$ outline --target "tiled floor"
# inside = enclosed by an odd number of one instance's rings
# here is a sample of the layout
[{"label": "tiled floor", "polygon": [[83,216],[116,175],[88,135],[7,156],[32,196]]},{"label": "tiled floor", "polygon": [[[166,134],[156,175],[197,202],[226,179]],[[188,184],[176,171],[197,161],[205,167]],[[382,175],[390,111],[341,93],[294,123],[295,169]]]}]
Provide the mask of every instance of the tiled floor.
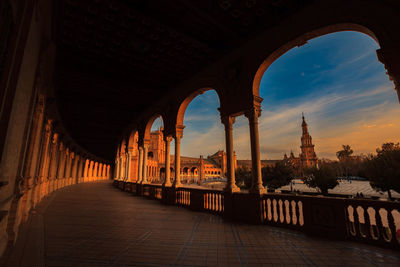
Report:
[{"label": "tiled floor", "polygon": [[163,205],[156,201],[136,197],[112,187],[111,182],[98,182],[77,185],[60,190],[41,203],[22,232],[15,249],[5,266],[174,266],[349,266],[400,266],[400,252],[382,249],[357,243],[330,241],[313,238],[297,232],[272,227],[240,224],[224,222],[220,217],[204,213],[193,212],[179,207]]}]

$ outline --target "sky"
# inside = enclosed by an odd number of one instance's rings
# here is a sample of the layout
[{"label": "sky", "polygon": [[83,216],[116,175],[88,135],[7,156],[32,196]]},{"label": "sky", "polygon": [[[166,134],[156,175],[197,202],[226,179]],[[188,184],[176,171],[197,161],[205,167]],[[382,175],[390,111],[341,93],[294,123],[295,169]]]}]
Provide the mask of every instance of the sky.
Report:
[{"label": "sky", "polygon": [[[304,111],[318,158],[336,159],[336,153],[343,144],[349,144],[357,155],[372,153],[384,142],[399,142],[400,126],[400,108],[393,84],[389,79],[382,64],[377,60],[376,51],[379,47],[373,39],[366,35],[355,32],[340,32],[322,36],[311,40],[304,46],[294,48],[277,59],[264,73],[260,86],[260,96],[264,99],[262,103],[262,114],[259,120],[260,146],[261,159],[282,159],[285,152],[289,154],[292,149],[295,155],[300,154],[301,115]],[[215,91],[211,90],[197,97],[189,104],[184,117],[185,126],[180,155],[197,157],[210,155],[220,149],[225,149],[224,130],[218,110],[219,100]],[[248,121],[244,116],[236,117],[234,128],[234,148],[238,159],[251,159]],[[153,126],[157,125],[157,120]]]}]

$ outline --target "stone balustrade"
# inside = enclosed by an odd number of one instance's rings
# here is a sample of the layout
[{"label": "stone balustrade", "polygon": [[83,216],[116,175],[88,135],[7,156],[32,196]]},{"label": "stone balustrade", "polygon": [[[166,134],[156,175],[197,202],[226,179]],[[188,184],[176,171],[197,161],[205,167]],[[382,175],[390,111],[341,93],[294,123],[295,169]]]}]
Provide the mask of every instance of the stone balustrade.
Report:
[{"label": "stone balustrade", "polygon": [[194,211],[201,211],[222,215],[225,219],[287,228],[318,236],[342,240],[351,240],[400,250],[400,203],[396,202],[361,199],[351,199],[328,197],[270,193],[258,195],[244,192],[230,193],[219,190],[215,190],[181,187],[165,187],[160,184],[143,184],[114,180],[114,185],[122,190],[151,199],[156,199],[166,204],[182,206]]}]

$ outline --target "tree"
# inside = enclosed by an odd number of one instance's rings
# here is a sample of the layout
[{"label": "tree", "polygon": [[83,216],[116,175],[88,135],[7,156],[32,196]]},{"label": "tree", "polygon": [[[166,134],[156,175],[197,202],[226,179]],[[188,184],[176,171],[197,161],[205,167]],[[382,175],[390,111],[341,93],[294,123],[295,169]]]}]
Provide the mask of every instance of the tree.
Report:
[{"label": "tree", "polygon": [[390,200],[392,199],[391,193],[390,189],[400,193],[400,144],[388,143],[384,143],[381,148],[377,148],[377,156],[371,156],[366,160],[364,165],[365,167],[364,171],[366,176],[369,180],[371,185],[376,191],[387,192]]},{"label": "tree", "polygon": [[262,167],[262,172],[263,184],[268,186],[268,188],[275,189],[276,189],[283,186],[288,185],[293,178],[294,172],[291,166],[289,166],[283,162],[281,161],[272,166],[267,166],[263,168]]},{"label": "tree", "polygon": [[342,150],[336,152],[337,158],[339,159],[339,163],[338,170],[341,176],[344,176],[349,177],[351,172],[352,162],[352,157],[353,151],[350,146],[351,145],[342,145]]},{"label": "tree", "polygon": [[251,187],[252,183],[252,175],[251,171],[246,168],[242,166],[236,169],[235,174],[236,185],[241,188],[248,189]]},{"label": "tree", "polygon": [[328,193],[328,189],[332,189],[336,187],[338,184],[338,182],[336,174],[334,170],[330,165],[326,164],[320,164],[322,165],[318,168],[316,167],[305,169],[305,175],[303,179],[304,183],[310,187],[319,189],[324,196]]},{"label": "tree", "polygon": [[342,145],[343,150],[337,151],[336,154],[339,160],[340,161],[350,158],[353,153],[353,151],[350,146],[351,145]]}]

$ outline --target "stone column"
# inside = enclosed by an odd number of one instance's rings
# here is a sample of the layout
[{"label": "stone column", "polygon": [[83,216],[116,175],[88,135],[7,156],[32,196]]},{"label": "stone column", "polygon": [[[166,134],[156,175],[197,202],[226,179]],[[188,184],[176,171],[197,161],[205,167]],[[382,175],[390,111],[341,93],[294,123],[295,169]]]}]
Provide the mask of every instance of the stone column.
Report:
[{"label": "stone column", "polygon": [[83,181],[86,182],[87,182],[88,178],[86,177],[88,177],[89,165],[89,160],[87,159],[85,159],[83,175]]},{"label": "stone column", "polygon": [[37,183],[38,185],[38,166],[40,162],[40,143],[42,135],[43,124],[44,120],[44,96],[39,94],[38,100],[36,104],[32,124],[29,146],[27,154],[27,158],[25,164],[24,179],[25,177],[24,188],[27,192],[25,196],[24,194],[25,208],[23,215],[25,221],[27,218],[28,211],[35,205],[35,193],[38,188]]},{"label": "stone column", "polygon": [[97,160],[94,164],[93,175],[93,180],[96,181],[98,177],[98,163]]},{"label": "stone column", "polygon": [[125,176],[124,160],[124,156],[123,155],[125,154],[121,154],[119,162],[120,162],[120,166],[119,177],[120,180],[124,180]]},{"label": "stone column", "polygon": [[59,189],[61,186],[61,180],[63,177],[65,165],[65,150],[63,142],[60,142],[59,149],[59,161],[57,173],[56,178],[56,189]]},{"label": "stone column", "polygon": [[77,154],[74,154],[74,160],[72,169],[71,178],[71,184],[73,184],[77,183],[77,171],[78,167],[79,157]]},{"label": "stone column", "polygon": [[102,169],[103,163],[99,162],[98,165],[98,169],[97,176],[98,180],[101,180],[102,174]]},{"label": "stone column", "polygon": [[119,157],[116,157],[115,162],[114,178],[116,180],[120,179],[119,178]]},{"label": "stone column", "polygon": [[130,182],[131,180],[132,182],[131,171],[131,163],[132,155],[133,151],[132,150],[134,149],[128,149],[128,153],[126,153],[126,181]]},{"label": "stone column", "polygon": [[44,195],[44,189],[45,183],[48,177],[49,152],[52,123],[52,120],[48,119],[45,125],[45,129],[43,135],[42,143],[41,156],[40,162],[38,170],[39,171],[38,180],[39,185],[37,186],[40,187],[36,191],[35,204],[39,202],[42,198]]},{"label": "stone column", "polygon": [[148,146],[149,145],[145,144],[143,146],[143,163],[142,180],[142,184],[148,183],[147,176],[147,167],[148,151]]},{"label": "stone column", "polygon": [[138,169],[138,178],[137,183],[141,183],[142,182],[142,178],[143,162],[143,150],[142,146],[139,146],[139,152]]},{"label": "stone column", "polygon": [[177,126],[175,137],[175,178],[173,186],[176,188],[182,186],[180,178],[180,143],[181,139],[183,136],[183,131],[184,127],[183,125],[181,126]]},{"label": "stone column", "polygon": [[250,190],[250,193],[258,194],[262,194],[266,192],[266,190],[263,186],[262,182],[261,165],[260,156],[259,141],[258,122],[258,118],[261,114],[260,104],[262,100],[260,97],[257,102],[252,109],[248,111],[245,115],[249,120],[250,135],[251,145],[252,167],[252,186]]},{"label": "stone column", "polygon": [[167,187],[171,186],[170,175],[170,144],[172,140],[172,137],[168,136],[166,136],[164,137],[165,141],[165,175],[164,186]]},{"label": "stone column", "polygon": [[59,134],[55,133],[53,135],[52,146],[51,159],[49,175],[48,192],[50,193],[54,191],[55,190],[55,186],[57,174],[57,171],[59,167],[60,162],[59,161],[60,157],[59,144],[58,135]]},{"label": "stone column", "polygon": [[226,153],[227,161],[227,183],[225,189],[225,191],[233,193],[233,192],[237,192],[241,190],[236,186],[235,181],[235,167],[234,160],[233,139],[232,128],[234,121],[235,123],[235,118],[231,116],[226,116],[222,118],[222,123],[224,124],[225,128]]},{"label": "stone column", "polygon": [[93,168],[94,162],[92,160],[89,162],[88,175],[88,180],[91,181],[93,180]]},{"label": "stone column", "polygon": [[399,103],[400,101],[400,48],[400,44],[384,44],[381,48],[377,50],[377,54],[378,60],[382,63],[383,63],[388,75],[390,80],[393,81],[395,89],[397,92]]},{"label": "stone column", "polygon": [[83,159],[80,155],[79,158],[78,165],[77,169],[76,178],[77,183],[80,183],[82,179],[81,180],[82,175]]}]

